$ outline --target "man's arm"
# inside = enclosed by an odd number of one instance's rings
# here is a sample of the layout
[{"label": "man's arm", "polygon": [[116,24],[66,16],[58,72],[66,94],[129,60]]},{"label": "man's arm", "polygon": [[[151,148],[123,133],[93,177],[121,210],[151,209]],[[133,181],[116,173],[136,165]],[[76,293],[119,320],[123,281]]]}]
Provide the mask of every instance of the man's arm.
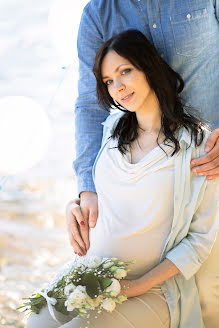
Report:
[{"label": "man's arm", "polygon": [[105,120],[108,115],[109,114],[98,105],[96,95],[96,81],[94,76],[92,70],[97,49],[99,48],[103,41],[100,29],[98,17],[98,12],[95,8],[93,3],[91,1],[85,8],[83,12],[78,34],[78,46],[79,68],[79,76],[78,89],[79,95],[76,102],[75,111],[75,128],[76,150],[76,159],[73,164],[78,180],[78,189],[79,193],[83,191],[91,191],[95,192],[95,188],[92,177],[92,167],[98,151],[100,147],[102,138],[102,127],[101,123]]},{"label": "man's arm", "polygon": [[75,129],[76,151],[76,159],[73,164],[78,180],[78,191],[80,195],[80,211],[76,208],[74,202],[70,202],[66,208],[67,227],[69,235],[70,242],[75,251],[80,255],[85,255],[90,246],[89,239],[89,227],[95,227],[98,213],[98,206],[94,183],[92,177],[92,167],[101,144],[102,136],[102,127],[101,123],[105,120],[108,115],[97,103],[96,92],[96,81],[92,71],[96,52],[102,43],[103,39],[100,30],[100,26],[98,16],[98,11],[94,6],[94,2],[91,1],[84,9],[81,19],[78,35],[79,78],[78,87],[79,96],[76,102],[75,111]]}]

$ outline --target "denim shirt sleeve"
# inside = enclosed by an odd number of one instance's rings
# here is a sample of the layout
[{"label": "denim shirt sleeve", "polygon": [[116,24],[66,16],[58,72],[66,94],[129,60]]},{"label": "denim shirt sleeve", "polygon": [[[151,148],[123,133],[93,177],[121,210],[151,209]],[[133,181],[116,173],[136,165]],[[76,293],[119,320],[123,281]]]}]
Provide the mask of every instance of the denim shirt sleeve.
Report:
[{"label": "denim shirt sleeve", "polygon": [[78,192],[87,190],[90,191],[95,191],[95,188],[92,177],[92,167],[96,156],[100,147],[102,138],[102,127],[101,123],[105,120],[108,115],[108,113],[99,106],[96,97],[96,81],[92,71],[95,55],[97,50],[103,42],[101,32],[99,29],[97,12],[98,11],[91,7],[95,5],[91,1],[84,9],[82,16],[78,34],[78,46],[79,68],[79,76],[78,89],[79,93],[75,107],[75,128],[76,150],[76,160],[72,163],[78,179]]}]

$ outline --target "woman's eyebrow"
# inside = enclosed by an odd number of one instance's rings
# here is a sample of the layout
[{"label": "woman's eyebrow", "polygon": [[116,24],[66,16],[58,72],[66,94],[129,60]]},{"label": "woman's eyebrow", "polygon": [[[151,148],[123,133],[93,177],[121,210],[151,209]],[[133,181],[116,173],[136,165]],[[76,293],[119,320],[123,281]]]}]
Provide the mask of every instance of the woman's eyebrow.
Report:
[{"label": "woman's eyebrow", "polygon": [[[120,65],[116,68],[114,72],[117,72],[121,66],[128,65],[130,64],[122,64]],[[101,78],[103,79],[110,78],[107,76],[103,77]]]}]

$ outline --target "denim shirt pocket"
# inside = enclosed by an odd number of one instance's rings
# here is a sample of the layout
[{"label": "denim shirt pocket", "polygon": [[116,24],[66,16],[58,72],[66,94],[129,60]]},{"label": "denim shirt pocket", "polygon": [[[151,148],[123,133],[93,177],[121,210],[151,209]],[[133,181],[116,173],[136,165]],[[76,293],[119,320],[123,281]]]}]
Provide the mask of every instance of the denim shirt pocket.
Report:
[{"label": "denim shirt pocket", "polygon": [[210,20],[209,15],[206,8],[200,9],[192,11],[188,11],[184,13],[171,15],[170,19],[173,35],[176,54],[191,57],[199,56],[203,49],[207,47],[206,39],[206,34],[210,36]]}]

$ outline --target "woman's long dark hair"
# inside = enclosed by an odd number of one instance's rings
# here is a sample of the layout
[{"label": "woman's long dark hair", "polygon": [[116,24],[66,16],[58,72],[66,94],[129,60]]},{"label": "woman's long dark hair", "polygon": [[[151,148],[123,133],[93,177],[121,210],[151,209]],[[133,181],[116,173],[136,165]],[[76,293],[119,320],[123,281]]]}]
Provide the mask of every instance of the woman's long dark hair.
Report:
[{"label": "woman's long dark hair", "polygon": [[180,75],[173,70],[160,56],[155,48],[140,31],[131,29],[114,36],[100,47],[96,54],[93,70],[97,83],[97,95],[99,103],[108,111],[113,107],[126,112],[120,119],[113,133],[112,137],[118,139],[118,149],[123,155],[127,150],[127,145],[134,141],[138,136],[138,125],[136,113],[127,111],[119,104],[114,102],[108,91],[106,84],[102,80],[101,68],[103,59],[107,53],[113,50],[120,56],[125,58],[140,71],[144,72],[148,83],[155,93],[160,105],[161,113],[161,129],[165,136],[164,142],[171,141],[174,143],[172,156],[179,151],[180,147],[179,142],[173,133],[181,127],[185,127],[191,134],[191,142],[194,137],[196,147],[202,143],[204,137],[204,133],[202,126],[207,126],[199,119],[192,115],[189,107],[183,106],[179,95],[184,87],[184,82]]}]

